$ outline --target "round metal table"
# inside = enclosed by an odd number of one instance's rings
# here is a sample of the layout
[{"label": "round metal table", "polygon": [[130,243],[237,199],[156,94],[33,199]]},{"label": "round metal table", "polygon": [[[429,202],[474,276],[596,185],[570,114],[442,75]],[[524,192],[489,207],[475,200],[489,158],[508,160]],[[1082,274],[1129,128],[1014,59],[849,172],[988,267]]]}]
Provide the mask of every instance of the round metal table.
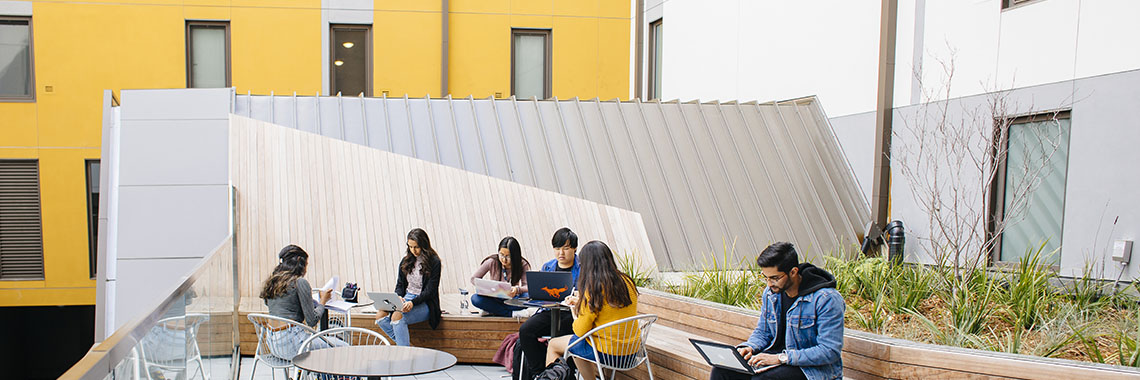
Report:
[{"label": "round metal table", "polygon": [[457,363],[456,357],[446,352],[420,347],[377,345],[364,345],[327,348],[303,353],[293,358],[293,364],[301,369],[316,373],[335,375],[372,378],[413,375],[435,372],[452,367]]}]

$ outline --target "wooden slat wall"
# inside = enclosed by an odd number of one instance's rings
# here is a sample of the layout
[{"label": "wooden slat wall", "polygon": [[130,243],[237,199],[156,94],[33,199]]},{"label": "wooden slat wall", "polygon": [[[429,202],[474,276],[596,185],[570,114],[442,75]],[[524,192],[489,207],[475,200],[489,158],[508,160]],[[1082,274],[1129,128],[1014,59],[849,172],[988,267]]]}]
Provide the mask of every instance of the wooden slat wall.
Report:
[{"label": "wooden slat wall", "polygon": [[620,255],[637,254],[643,264],[653,264],[653,255],[640,214],[523,185],[238,116],[231,116],[231,181],[237,190],[237,235],[242,306],[256,306],[259,287],[277,263],[277,250],[288,244],[297,244],[310,253],[308,280],[317,288],[333,275],[340,275],[342,282],[356,282],[366,291],[392,291],[398,263],[404,254],[407,232],[416,226],[426,230],[443,261],[442,293],[456,292],[459,287],[470,287],[468,278],[483,258],[496,252],[500,239],[511,234],[522,244],[523,254],[535,269],[552,258],[551,235],[557,229],[566,225],[578,233],[580,246],[591,240],[603,240]]}]

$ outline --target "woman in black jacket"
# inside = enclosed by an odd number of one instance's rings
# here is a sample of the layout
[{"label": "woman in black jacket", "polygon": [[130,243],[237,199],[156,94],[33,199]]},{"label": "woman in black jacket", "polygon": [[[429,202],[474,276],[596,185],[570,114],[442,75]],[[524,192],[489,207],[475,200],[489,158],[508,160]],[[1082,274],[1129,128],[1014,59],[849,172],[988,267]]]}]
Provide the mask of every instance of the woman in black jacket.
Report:
[{"label": "woman in black jacket", "polygon": [[408,232],[406,253],[399,266],[395,292],[406,300],[400,309],[391,313],[380,311],[377,315],[377,325],[400,346],[410,346],[408,325],[428,321],[433,329],[437,327],[441,319],[438,288],[440,283],[441,261],[436,251],[432,248],[427,233],[418,227]]}]

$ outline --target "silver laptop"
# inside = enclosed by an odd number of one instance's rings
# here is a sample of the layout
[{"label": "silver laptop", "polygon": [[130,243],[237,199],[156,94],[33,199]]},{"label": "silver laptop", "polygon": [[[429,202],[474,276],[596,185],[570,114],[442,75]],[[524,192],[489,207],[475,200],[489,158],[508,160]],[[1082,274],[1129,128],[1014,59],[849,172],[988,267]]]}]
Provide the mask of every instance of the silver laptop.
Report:
[{"label": "silver laptop", "polygon": [[511,299],[510,292],[512,287],[509,283],[480,278],[474,280],[476,288],[476,294],[483,296],[498,298],[503,299]]},{"label": "silver laptop", "polygon": [[383,311],[392,312],[400,309],[404,303],[404,299],[395,293],[367,292],[368,296],[373,302],[373,306],[379,311]]}]

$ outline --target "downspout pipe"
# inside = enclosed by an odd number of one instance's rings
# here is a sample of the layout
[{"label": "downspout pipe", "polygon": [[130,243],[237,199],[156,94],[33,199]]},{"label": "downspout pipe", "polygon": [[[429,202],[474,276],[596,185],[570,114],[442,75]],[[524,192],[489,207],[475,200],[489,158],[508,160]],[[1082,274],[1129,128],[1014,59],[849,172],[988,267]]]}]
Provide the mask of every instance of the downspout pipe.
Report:
[{"label": "downspout pipe", "polygon": [[449,0],[441,0],[441,61],[440,84],[440,92],[438,97],[445,97],[450,94],[449,89]]}]

